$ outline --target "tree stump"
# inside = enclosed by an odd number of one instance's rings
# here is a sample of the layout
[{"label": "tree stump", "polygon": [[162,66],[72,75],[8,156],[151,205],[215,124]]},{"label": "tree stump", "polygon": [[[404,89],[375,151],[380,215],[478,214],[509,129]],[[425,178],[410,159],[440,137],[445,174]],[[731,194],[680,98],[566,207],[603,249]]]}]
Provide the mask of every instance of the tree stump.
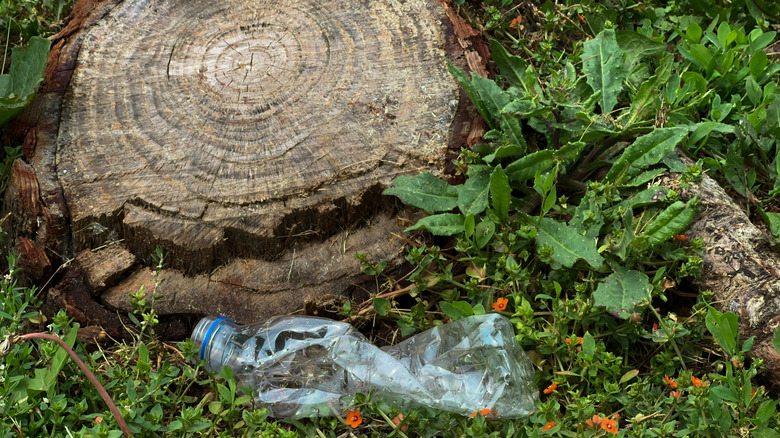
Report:
[{"label": "tree stump", "polygon": [[59,268],[61,282],[49,292],[50,302],[65,307],[84,324],[116,325],[116,311],[132,311],[127,295],[154,284],[151,255],[158,245],[170,254],[155,308],[160,314],[224,314],[244,323],[295,311],[307,300],[343,292],[360,274],[355,252],[367,253],[374,260],[398,260],[404,243],[392,236],[404,230],[393,200],[380,194],[396,176],[440,168],[449,151],[458,150],[467,140],[476,111],[463,105],[457,84],[447,71],[447,58],[462,67],[484,73],[484,46],[444,1],[436,0],[388,0],[324,2],[111,0],[78,2],[68,27],[55,38],[45,81],[34,104],[18,119],[13,132],[24,137],[24,160],[15,164],[4,207],[10,213],[11,242],[20,253],[30,281],[40,283]]},{"label": "tree stump", "polygon": [[[713,292],[714,304],[721,312],[731,311],[739,316],[741,343],[752,336],[756,337],[753,349],[748,354],[763,359],[772,384],[778,385],[780,374],[780,357],[772,345],[773,334],[780,324],[780,256],[768,231],[760,229],[751,222],[743,210],[714,179],[705,174],[700,180],[682,189],[678,179],[679,175],[669,174],[661,178],[660,185],[679,191],[682,199],[687,201],[697,195],[701,202],[700,210],[686,234],[692,237],[702,237],[704,245],[700,278],[692,283],[697,290],[709,290]],[[687,165],[694,164],[687,157],[681,157]]]}]

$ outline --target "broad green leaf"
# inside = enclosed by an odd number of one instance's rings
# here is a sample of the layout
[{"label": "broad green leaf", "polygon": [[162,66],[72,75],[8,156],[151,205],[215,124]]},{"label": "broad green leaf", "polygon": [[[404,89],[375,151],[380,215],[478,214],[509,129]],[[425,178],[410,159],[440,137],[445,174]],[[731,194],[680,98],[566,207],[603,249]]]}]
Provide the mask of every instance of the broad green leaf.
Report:
[{"label": "broad green leaf", "polygon": [[594,268],[599,268],[603,264],[604,260],[597,250],[595,241],[579,234],[577,230],[555,220],[550,218],[542,218],[537,230],[535,239],[538,246],[546,245],[551,246],[554,250],[552,257],[553,261],[567,267],[572,267],[577,260],[581,258]]},{"label": "broad green leaf", "polygon": [[615,271],[606,278],[604,282],[599,285],[593,294],[594,300],[594,305],[604,308],[621,319],[625,319],[629,318],[639,303],[649,299],[652,287],[647,276],[643,273],[635,270],[630,270],[618,265],[614,267]]},{"label": "broad green leaf", "polygon": [[486,114],[481,114],[491,129],[496,129],[500,127],[501,119],[501,111],[510,101],[510,96],[493,81],[485,78],[477,74],[471,73],[471,80],[478,99],[482,102],[482,105],[485,109]]},{"label": "broad green leaf", "polygon": [[533,178],[537,172],[543,172],[552,168],[555,164],[554,155],[554,151],[550,150],[541,150],[527,155],[513,162],[506,167],[505,172],[509,179],[514,182],[521,183]]},{"label": "broad green leaf", "polygon": [[507,221],[510,203],[511,189],[509,185],[509,181],[501,166],[495,168],[490,177],[490,190],[493,209],[498,217],[503,222]]},{"label": "broad green leaf", "polygon": [[420,219],[414,226],[408,227],[405,231],[425,229],[438,236],[450,236],[464,231],[464,225],[465,217],[460,214],[445,213],[430,216]]},{"label": "broad green leaf", "polygon": [[526,70],[528,66],[527,62],[520,57],[512,55],[504,48],[502,44],[495,40],[491,40],[492,58],[496,63],[502,76],[510,85],[527,91],[526,78]]},{"label": "broad green leaf", "polygon": [[694,208],[689,203],[687,204],[680,201],[676,201],[656,216],[639,237],[646,240],[650,247],[655,247],[666,241],[670,240],[676,235],[684,232],[690,224],[695,214]]},{"label": "broad green leaf", "polygon": [[749,67],[752,77],[756,80],[758,80],[768,64],[768,57],[766,53],[762,49],[751,56],[749,63]]},{"label": "broad green leaf", "polygon": [[376,311],[378,315],[382,316],[386,316],[390,307],[390,301],[385,298],[377,297],[373,299],[373,304]]},{"label": "broad green leaf", "polygon": [[626,77],[626,73],[623,68],[623,58],[624,54],[617,42],[614,29],[605,29],[594,38],[584,43],[583,64],[583,72],[587,79],[587,83],[592,87],[594,91],[601,92],[602,96],[599,104],[603,114],[611,112],[617,102],[617,97],[622,89],[623,81]]},{"label": "broad green leaf", "polygon": [[726,179],[738,193],[743,196],[747,196],[748,189],[747,178],[744,162],[744,157],[741,150],[737,150],[737,146],[733,143],[729,143],[727,151],[727,157],[723,166],[723,174]]},{"label": "broad green leaf", "polygon": [[639,370],[638,369],[634,369],[627,372],[623,375],[619,381],[619,385],[627,382],[634,378],[639,374]]},{"label": "broad green leaf", "polygon": [[674,128],[657,128],[645,136],[640,137],[631,145],[627,147],[623,153],[608,172],[605,178],[605,182],[615,182],[616,178],[625,172],[630,177],[638,174],[641,170],[657,163],[665,156],[674,151],[675,147],[688,134],[688,129],[684,127],[676,127]]},{"label": "broad green leaf", "polygon": [[490,183],[490,174],[486,168],[481,168],[475,172],[470,174],[467,180],[463,185],[459,187],[458,196],[458,207],[464,215],[476,215],[482,212],[487,208]]},{"label": "broad green leaf", "polygon": [[0,76],[0,127],[16,115],[33,100],[36,90],[42,79],[49,53],[50,43],[48,39],[35,36],[31,38],[30,43],[27,48],[16,47],[12,50],[11,63],[8,74]]},{"label": "broad green leaf", "polygon": [[488,110],[485,104],[480,97],[470,77],[465,72],[448,61],[448,66],[449,72],[453,75],[463,88],[467,95],[474,105],[477,110],[489,126],[494,127],[495,125],[493,113]]},{"label": "broad green leaf", "polygon": [[707,327],[717,342],[725,352],[731,356],[737,353],[738,323],[738,316],[731,312],[722,313],[715,309],[710,307],[705,318],[705,322]]},{"label": "broad green leaf", "polygon": [[599,236],[601,228],[604,224],[604,217],[600,206],[594,200],[594,193],[588,191],[576,208],[573,217],[569,223],[569,227],[577,230],[579,234],[584,236],[593,242]]},{"label": "broad green leaf", "polygon": [[703,32],[699,25],[695,23],[692,23],[686,28],[685,33],[692,43],[699,43],[701,40]]},{"label": "broad green leaf", "polygon": [[643,186],[648,182],[653,180],[660,175],[667,172],[667,169],[661,168],[656,169],[648,170],[641,173],[625,183],[624,185],[627,187],[634,187]]},{"label": "broad green leaf", "polygon": [[704,122],[688,125],[691,134],[689,138],[689,144],[694,144],[708,135],[712,132],[727,133],[734,133],[734,126],[732,125],[709,121],[710,122]]},{"label": "broad green leaf", "polygon": [[656,81],[656,77],[654,76],[642,84],[633,99],[630,106],[629,112],[630,116],[626,124],[630,126],[637,119],[642,120],[644,115],[650,112],[653,108],[652,104],[658,95],[658,91]]},{"label": "broad green leaf", "polygon": [[592,335],[587,331],[583,336],[582,346],[584,354],[588,357],[593,357],[595,350],[595,340]]},{"label": "broad green leaf", "polygon": [[719,400],[730,401],[728,402],[737,403],[738,401],[738,397],[734,390],[729,387],[721,385],[713,385],[710,389],[711,394],[713,394]]},{"label": "broad green leaf", "polygon": [[708,48],[701,44],[693,44],[687,50],[682,47],[677,48],[684,57],[698,66],[703,70],[706,70],[712,59],[712,54]]},{"label": "broad green leaf", "polygon": [[754,29],[750,36],[750,53],[753,54],[774,42],[777,32],[773,31],[767,32],[762,33],[760,29]]},{"label": "broad green leaf", "polygon": [[618,208],[622,206],[623,210],[635,209],[648,206],[659,201],[663,201],[669,191],[666,187],[656,186],[651,186],[629,198],[622,201],[618,204]]},{"label": "broad green leaf", "polygon": [[524,153],[524,149],[519,146],[514,144],[498,147],[494,152],[483,157],[484,161],[489,164],[493,161],[497,159],[514,156],[521,155]]},{"label": "broad green leaf", "polygon": [[760,208],[759,207],[759,211],[763,219],[769,230],[775,238],[780,238],[780,213],[767,212]]},{"label": "broad green leaf", "polygon": [[475,232],[475,237],[476,243],[478,248],[483,248],[490,242],[493,237],[495,233],[495,223],[488,218],[484,218],[477,226]]},{"label": "broad green leaf", "polygon": [[[45,369],[41,369],[41,374],[39,375],[36,368],[36,377],[30,383],[29,389],[39,391],[47,391],[50,395],[55,388],[55,383],[66,362],[70,359],[67,352],[63,349],[58,347],[57,351],[54,355],[51,361],[51,365]],[[63,341],[72,348],[76,341],[79,324],[75,323],[68,333],[63,337]]]},{"label": "broad green leaf", "polygon": [[769,421],[776,411],[776,402],[770,399],[762,402],[756,412],[756,418],[760,426],[766,425]]},{"label": "broad green leaf", "polygon": [[474,315],[474,311],[470,303],[465,301],[460,301],[448,302],[444,301],[439,304],[443,313],[444,313],[454,320],[458,320]]},{"label": "broad green leaf", "polygon": [[627,31],[619,30],[615,32],[616,40],[621,50],[626,54],[627,65],[632,66],[640,60],[643,56],[659,55],[666,50],[666,44],[654,41],[635,31]]},{"label": "broad green leaf", "polygon": [[458,190],[444,181],[434,176],[428,172],[411,177],[405,176],[400,176],[394,180],[390,187],[383,192],[384,195],[396,195],[405,203],[422,209],[430,213],[450,210],[457,206],[458,202]]}]

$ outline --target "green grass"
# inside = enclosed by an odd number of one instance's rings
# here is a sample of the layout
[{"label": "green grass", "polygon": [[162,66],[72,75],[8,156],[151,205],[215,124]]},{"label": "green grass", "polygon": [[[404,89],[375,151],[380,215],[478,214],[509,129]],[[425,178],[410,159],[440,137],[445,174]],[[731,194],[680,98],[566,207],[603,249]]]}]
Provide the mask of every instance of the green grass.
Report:
[{"label": "green grass", "polygon": [[[155,293],[164,293],[164,277],[133,295],[133,341],[90,352],[73,336],[78,327],[61,312],[49,321],[39,312],[38,290],[16,286],[16,258],[9,255],[10,270],[0,282],[0,336],[47,330],[64,338],[96,373],[136,436],[378,436],[552,436],[575,437],[607,436],[778,437],[777,394],[764,390],[761,361],[748,359],[753,339],[739,339],[736,316],[713,309],[709,292],[690,289],[690,280],[700,274],[702,241],[682,237],[698,208],[695,200],[683,202],[677,192],[651,185],[661,173],[678,172],[680,187],[698,180],[706,171],[729,190],[756,222],[764,220],[775,235],[780,235],[778,195],[780,108],[776,87],[780,65],[762,50],[777,39],[769,23],[777,24],[778,8],[770,2],[747,0],[726,4],[705,0],[658,4],[579,2],[545,3],[531,10],[525,2],[504,1],[466,2],[459,11],[491,40],[498,77],[488,80],[450,68],[491,128],[481,143],[462,153],[457,164],[467,183],[455,186],[435,182],[432,174],[398,179],[387,192],[432,214],[411,228],[407,259],[414,269],[403,280],[386,275],[384,262],[361,257],[364,273],[376,276],[381,291],[366,303],[344,303],[343,316],[369,318],[374,332],[401,337],[471,314],[500,311],[514,322],[518,338],[536,365],[535,384],[542,390],[536,411],[526,419],[506,420],[445,414],[425,408],[403,410],[359,393],[353,404],[363,419],[355,430],[338,417],[272,421],[263,409],[247,409],[252,403],[227,369],[215,377],[204,372],[190,341],[171,345],[156,335]],[[59,348],[48,341],[18,342],[0,361],[0,435],[5,436],[122,436],[117,424],[94,388]],[[29,33],[11,31],[19,41],[53,29],[67,3],[7,1],[6,22],[28,22]],[[696,163],[688,167],[670,154],[678,148]],[[18,16],[18,4],[37,8],[32,16]],[[402,413],[405,432],[392,423]],[[157,252],[158,269],[164,265],[164,254]]]}]

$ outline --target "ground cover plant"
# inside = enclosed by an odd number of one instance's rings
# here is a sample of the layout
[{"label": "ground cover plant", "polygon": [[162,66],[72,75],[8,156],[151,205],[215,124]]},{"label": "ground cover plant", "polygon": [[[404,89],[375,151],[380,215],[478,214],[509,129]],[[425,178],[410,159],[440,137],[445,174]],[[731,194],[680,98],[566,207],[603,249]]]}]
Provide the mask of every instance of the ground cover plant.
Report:
[{"label": "ground cover plant", "polygon": [[[192,343],[168,344],[158,337],[154,301],[165,289],[164,277],[134,294],[133,341],[90,352],[75,339],[77,327],[62,311],[49,321],[39,312],[38,290],[16,286],[16,256],[10,254],[2,288],[0,337],[43,330],[58,334],[80,354],[111,394],[134,435],[141,436],[529,436],[602,436],[779,437],[776,397],[763,386],[760,361],[748,358],[753,339],[739,339],[737,316],[714,309],[710,292],[691,290],[686,284],[700,273],[702,242],[684,234],[697,211],[696,199],[684,203],[677,192],[654,184],[661,174],[676,173],[680,188],[708,173],[731,191],[754,221],[764,220],[775,236],[780,235],[778,196],[780,103],[776,97],[780,65],[769,48],[776,44],[777,5],[753,0],[722,5],[707,0],[649,5],[592,2],[530,3],[497,0],[460,4],[460,12],[490,40],[497,76],[490,80],[449,67],[490,128],[480,144],[463,151],[456,164],[462,184],[451,184],[429,173],[397,179],[385,193],[430,214],[409,228],[408,261],[412,272],[400,279],[385,272],[385,262],[361,256],[364,273],[375,276],[381,291],[366,303],[344,301],[342,317],[361,325],[374,340],[406,336],[447,321],[497,311],[512,319],[519,339],[536,365],[535,383],[541,392],[536,411],[524,420],[500,420],[487,408],[465,417],[420,409],[403,411],[362,393],[341,417],[273,422],[262,409],[252,410],[229,369],[210,377],[196,361]],[[0,431],[3,436],[123,436],[116,421],[86,378],[55,344],[15,342],[0,361]],[[165,265],[165,253],[155,253],[158,269]]]}]

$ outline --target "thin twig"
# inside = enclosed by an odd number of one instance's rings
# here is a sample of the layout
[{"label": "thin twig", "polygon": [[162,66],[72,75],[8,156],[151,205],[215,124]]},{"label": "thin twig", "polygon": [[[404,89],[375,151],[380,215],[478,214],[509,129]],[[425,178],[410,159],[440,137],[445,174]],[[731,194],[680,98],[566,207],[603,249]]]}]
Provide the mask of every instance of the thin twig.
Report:
[{"label": "thin twig", "polygon": [[55,342],[63,348],[78,366],[88,379],[92,383],[108,406],[111,412],[117,421],[120,428],[126,437],[131,437],[132,435],[124,419],[110,396],[96,377],[83,361],[77,355],[68,344],[58,337],[54,335],[46,333],[30,333],[24,335],[18,336],[16,340],[25,340],[34,338],[51,340]]}]

